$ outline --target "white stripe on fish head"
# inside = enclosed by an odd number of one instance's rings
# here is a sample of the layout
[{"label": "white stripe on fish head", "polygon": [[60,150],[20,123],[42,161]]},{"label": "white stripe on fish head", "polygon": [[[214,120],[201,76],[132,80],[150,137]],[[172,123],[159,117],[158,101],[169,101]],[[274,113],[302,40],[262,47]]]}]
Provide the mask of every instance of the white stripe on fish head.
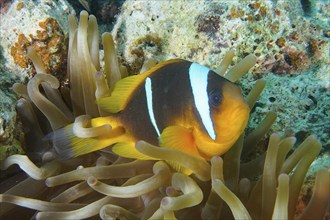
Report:
[{"label": "white stripe on fish head", "polygon": [[201,118],[203,124],[210,137],[215,141],[216,135],[214,131],[213,124],[210,113],[210,108],[208,98],[207,88],[208,82],[208,73],[210,69],[204,66],[194,63],[192,63],[189,69],[189,77],[193,95],[196,108]]}]

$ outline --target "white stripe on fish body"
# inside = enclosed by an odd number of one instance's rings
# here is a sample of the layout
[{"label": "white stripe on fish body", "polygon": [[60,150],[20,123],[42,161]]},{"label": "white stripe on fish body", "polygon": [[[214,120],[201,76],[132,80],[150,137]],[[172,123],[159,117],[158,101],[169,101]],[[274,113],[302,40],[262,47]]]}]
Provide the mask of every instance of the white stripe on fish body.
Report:
[{"label": "white stripe on fish body", "polygon": [[152,85],[151,80],[148,76],[146,79],[145,86],[146,97],[147,103],[147,107],[150,119],[152,124],[156,131],[159,137],[160,135],[160,133],[154,116],[153,105]]},{"label": "white stripe on fish body", "polygon": [[202,122],[210,137],[214,140],[215,140],[216,136],[214,131],[213,124],[210,113],[210,108],[208,100],[207,88],[208,82],[208,73],[210,69],[204,66],[194,63],[192,63],[189,69],[189,77],[193,95],[196,108],[202,120]]}]

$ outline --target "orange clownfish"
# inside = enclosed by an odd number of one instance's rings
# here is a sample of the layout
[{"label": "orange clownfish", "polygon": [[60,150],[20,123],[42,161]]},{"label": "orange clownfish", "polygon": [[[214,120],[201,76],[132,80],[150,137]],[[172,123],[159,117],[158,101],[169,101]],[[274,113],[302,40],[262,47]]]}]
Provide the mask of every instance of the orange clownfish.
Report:
[{"label": "orange clownfish", "polygon": [[55,142],[60,155],[67,158],[74,157],[104,148],[112,145],[112,151],[123,157],[142,159],[149,159],[135,149],[135,143],[139,140],[143,140],[151,144],[183,151],[192,155],[209,159],[213,156],[224,154],[234,143],[242,133],[248,121],[250,109],[244,99],[238,86],[204,66],[181,59],[174,59],[157,65],[145,73],[128,77],[117,82],[110,96],[98,99],[97,102],[100,108],[109,112],[109,116],[91,119],[90,126],[95,127],[107,124],[111,124],[112,130],[99,136],[90,138],[82,138],[75,135],[73,129],[73,123],[55,132]]}]

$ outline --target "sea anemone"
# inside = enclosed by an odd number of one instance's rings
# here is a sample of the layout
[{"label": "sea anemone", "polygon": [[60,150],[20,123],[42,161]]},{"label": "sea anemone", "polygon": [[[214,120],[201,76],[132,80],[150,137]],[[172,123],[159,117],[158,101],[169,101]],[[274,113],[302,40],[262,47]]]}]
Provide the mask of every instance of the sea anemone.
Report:
[{"label": "sea anemone", "polygon": [[[54,150],[51,135],[44,138],[45,134],[65,126],[74,121],[75,134],[81,137],[96,137],[106,132],[113,132],[110,124],[97,127],[89,127],[90,118],[108,114],[97,107],[96,98],[108,96],[114,83],[127,75],[126,69],[119,65],[111,35],[107,33],[102,35],[104,50],[104,65],[102,69],[99,60],[98,29],[95,17],[83,11],[78,24],[73,15],[69,17],[69,36],[68,75],[70,79],[70,88],[63,88],[59,91],[59,82],[55,77],[46,73],[36,53],[30,48],[28,55],[34,63],[37,73],[29,82],[27,86],[15,83],[14,89],[21,97],[17,104],[17,110],[20,114],[25,127],[34,127],[29,130],[27,139],[33,139],[27,145],[27,155],[14,155],[7,158],[1,165],[1,169],[7,169],[15,163],[29,176],[22,180],[20,173],[1,183],[3,187],[9,189],[0,195],[1,208],[0,213],[1,218],[6,219],[33,217],[37,219],[84,219],[92,217],[106,219],[263,219],[322,219],[327,209],[329,200],[329,170],[318,170],[313,194],[307,206],[301,214],[295,216],[298,197],[309,167],[320,152],[321,146],[315,136],[311,135],[293,151],[289,153],[297,140],[293,137],[281,137],[277,132],[270,136],[267,151],[245,163],[241,163],[241,156],[246,156],[266,134],[276,117],[275,113],[270,112],[256,129],[248,135],[243,134],[228,152],[222,157],[214,157],[209,161],[189,155],[183,152],[151,145],[141,140],[136,143],[135,147],[139,152],[154,160],[135,160],[118,157],[109,148],[67,160],[63,160],[57,156],[56,151],[61,151],[61,146],[55,143]],[[255,58],[252,54],[248,56],[225,73],[232,60],[233,52],[229,50],[217,71],[221,75],[234,82],[255,64]],[[246,98],[251,109],[265,85],[264,81],[258,80]],[[192,174],[188,176],[172,169],[165,161],[173,161],[191,170]],[[146,60],[143,70],[149,69],[155,62],[151,60]],[[29,209],[17,209],[18,205]]]}]

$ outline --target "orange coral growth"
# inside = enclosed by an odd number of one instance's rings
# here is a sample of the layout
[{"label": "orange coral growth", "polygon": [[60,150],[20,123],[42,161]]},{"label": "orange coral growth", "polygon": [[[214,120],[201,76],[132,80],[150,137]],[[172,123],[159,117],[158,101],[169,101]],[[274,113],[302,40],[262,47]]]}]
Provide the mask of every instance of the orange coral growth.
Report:
[{"label": "orange coral growth", "polygon": [[281,16],[281,10],[275,8],[274,11],[275,14],[279,16],[280,14]]},{"label": "orange coral growth", "polygon": [[30,44],[29,40],[22,34],[20,34],[17,41],[14,46],[11,47],[10,55],[14,58],[15,64],[16,64],[23,68],[27,68],[28,60],[27,62],[26,51],[26,45]]},{"label": "orange coral growth", "polygon": [[[55,19],[51,18],[47,18],[45,21],[38,23],[42,30],[38,30],[35,35],[30,34],[28,39],[24,34],[20,34],[18,40],[11,48],[11,55],[14,59],[14,62],[18,65],[23,68],[28,68],[33,63],[26,57],[27,49],[28,47],[33,46],[37,53],[41,58],[44,65],[45,71],[55,73],[59,78],[63,78],[60,74],[66,73],[63,71],[66,67],[67,46],[65,37],[61,28]],[[34,72],[34,68],[32,71]]]},{"label": "orange coral growth", "polygon": [[247,21],[258,21],[263,20],[261,19],[267,15],[266,7],[262,6],[260,2],[252,2],[248,5],[250,9],[250,11],[248,13]]},{"label": "orange coral growth", "polygon": [[232,18],[240,18],[244,16],[244,11],[241,9],[237,7],[236,9],[236,7],[232,7],[230,10],[230,14],[229,17]]},{"label": "orange coral growth", "polygon": [[25,5],[23,2],[19,2],[16,7],[17,12],[18,11],[22,9]]},{"label": "orange coral growth", "polygon": [[286,42],[286,40],[282,37],[281,37],[276,40],[276,44],[280,47],[281,47],[285,46]]},{"label": "orange coral growth", "polygon": [[264,6],[262,6],[258,9],[260,9],[260,12],[262,16],[266,16],[267,14],[267,12]]},{"label": "orange coral growth", "polygon": [[145,51],[147,47],[152,47],[157,51],[162,51],[162,44],[161,40],[157,34],[147,34],[147,35],[134,41],[130,49],[130,53],[137,56],[138,60],[137,58],[134,63],[129,66],[129,71],[136,72],[138,72],[141,68],[145,60]]},{"label": "orange coral growth", "polygon": [[310,61],[308,57],[304,51],[300,51],[290,48],[288,50],[287,48],[286,54],[288,58],[288,63],[289,61],[290,65],[294,67],[294,69],[299,70],[304,70],[308,68],[310,63]]},{"label": "orange coral growth", "polygon": [[307,48],[310,55],[313,56],[320,57],[321,55],[320,47],[324,44],[325,44],[325,41],[320,39],[311,39],[309,43],[308,48]]}]

